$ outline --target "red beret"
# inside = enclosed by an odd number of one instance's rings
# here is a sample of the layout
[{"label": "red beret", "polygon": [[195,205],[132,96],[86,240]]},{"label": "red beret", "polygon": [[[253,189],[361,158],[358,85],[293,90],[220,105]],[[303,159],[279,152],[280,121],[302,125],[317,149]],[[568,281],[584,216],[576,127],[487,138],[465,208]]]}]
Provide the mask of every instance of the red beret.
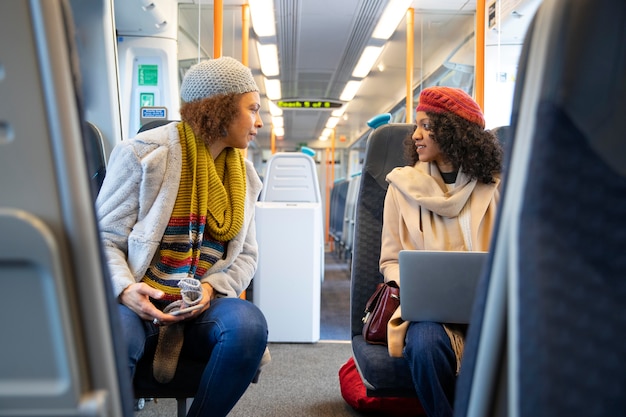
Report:
[{"label": "red beret", "polygon": [[460,89],[448,87],[435,86],[424,89],[419,96],[419,102],[416,111],[440,113],[448,112],[453,113],[469,121],[479,125],[483,130],[485,127],[485,122],[483,114],[479,106],[467,93]]}]

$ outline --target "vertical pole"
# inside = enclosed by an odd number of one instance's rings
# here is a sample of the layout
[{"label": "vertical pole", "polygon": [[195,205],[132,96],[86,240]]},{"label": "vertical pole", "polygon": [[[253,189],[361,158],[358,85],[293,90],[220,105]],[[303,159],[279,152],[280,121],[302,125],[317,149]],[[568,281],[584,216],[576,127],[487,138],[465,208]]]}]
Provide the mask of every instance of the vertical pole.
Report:
[{"label": "vertical pole", "polygon": [[[242,31],[241,35],[242,41],[242,50],[241,61],[243,65],[248,66],[248,55],[249,33],[249,26],[250,22],[249,15],[249,4],[242,4]],[[244,158],[247,158],[248,148],[242,150]],[[247,291],[246,293],[245,289],[239,297],[245,300]]]},{"label": "vertical pole", "polygon": [[330,163],[331,147],[327,146],[325,153],[325,164],[324,162],[325,170],[325,203],[326,201],[325,210],[325,222],[324,230],[325,242],[329,245],[328,247],[331,252],[333,251],[333,241],[332,241],[329,233],[330,221],[330,197],[332,188],[332,183],[330,179]]},{"label": "vertical pole", "polygon": [[332,151],[331,154],[332,159],[331,162],[331,184],[334,184],[335,168],[335,153],[336,149],[335,144],[335,129],[332,129],[331,136],[331,147]]},{"label": "vertical pole", "polygon": [[222,47],[223,25],[223,0],[214,0],[214,19],[213,54],[213,58],[218,58],[222,56]]},{"label": "vertical pole", "polygon": [[271,130],[270,143],[271,153],[272,155],[276,153],[276,138],[275,133],[273,127]]},{"label": "vertical pole", "polygon": [[475,72],[475,100],[484,112],[484,88],[485,66],[485,18],[486,10],[485,6],[486,0],[477,0],[476,5],[476,18],[475,39],[476,43],[475,48],[476,53]]},{"label": "vertical pole", "polygon": [[334,183],[333,175],[334,169],[333,167],[334,163],[334,147],[331,139],[331,144],[326,148],[325,157],[325,195],[325,240],[329,245],[329,249],[332,253],[334,249],[334,243],[330,235],[330,204],[331,194]]},{"label": "vertical pole", "polygon": [[242,4],[242,31],[241,35],[242,39],[242,63],[246,66],[248,66],[249,52],[249,33],[250,23],[249,4]]},{"label": "vertical pole", "polygon": [[406,57],[407,55],[406,64],[406,100],[405,123],[413,123],[413,84],[414,50],[414,8],[408,8],[406,16]]},{"label": "vertical pole", "polygon": [[[248,66],[249,56],[249,33],[250,23],[249,6],[247,3],[242,5],[242,30],[241,34],[242,44],[242,48],[241,61],[243,65]],[[244,158],[246,158],[248,153],[248,147],[242,150]]]},{"label": "vertical pole", "polygon": [[327,224],[328,228],[325,235],[330,237],[330,193],[332,189],[335,184],[335,129],[333,129],[330,135],[330,187],[328,187],[328,199],[327,197],[326,202],[328,217],[327,215],[328,220]]}]

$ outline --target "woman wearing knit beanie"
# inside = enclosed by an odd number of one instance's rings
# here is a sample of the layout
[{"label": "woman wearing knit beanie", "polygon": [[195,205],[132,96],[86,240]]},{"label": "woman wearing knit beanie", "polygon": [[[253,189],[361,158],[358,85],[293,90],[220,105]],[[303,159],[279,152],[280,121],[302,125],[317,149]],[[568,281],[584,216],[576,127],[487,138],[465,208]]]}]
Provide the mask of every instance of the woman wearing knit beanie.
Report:
[{"label": "woman wearing knit beanie", "polygon": [[180,357],[200,364],[201,379],[188,416],[226,416],[253,380],[266,350],[268,329],[264,316],[258,307],[238,297],[249,285],[257,267],[257,243],[255,237],[254,209],[261,187],[261,182],[251,163],[242,156],[240,149],[245,149],[261,127],[259,90],[249,69],[234,59],[224,57],[198,63],[188,70],[181,85],[181,121],[146,131],[117,145],[111,153],[106,176],[96,203],[98,217],[115,296],[119,299],[120,322],[128,347],[131,375],[135,376],[138,362],[153,364],[150,378],[174,388],[186,379],[186,373],[176,371]]},{"label": "woman wearing knit beanie", "polygon": [[[405,141],[405,154],[409,165],[395,169],[386,176],[389,185],[385,200],[380,261],[380,269],[386,281],[394,281],[400,286],[398,255],[400,250],[488,251],[500,196],[499,190],[502,161],[502,149],[496,137],[485,129],[484,117],[477,103],[462,90],[446,87],[429,87],[421,92],[416,112],[416,127],[412,136]],[[409,365],[418,397],[428,416],[452,416],[456,377],[460,369],[466,326],[426,322],[402,322],[400,307],[390,322],[394,330],[389,336],[389,352],[391,356],[404,357]]]}]

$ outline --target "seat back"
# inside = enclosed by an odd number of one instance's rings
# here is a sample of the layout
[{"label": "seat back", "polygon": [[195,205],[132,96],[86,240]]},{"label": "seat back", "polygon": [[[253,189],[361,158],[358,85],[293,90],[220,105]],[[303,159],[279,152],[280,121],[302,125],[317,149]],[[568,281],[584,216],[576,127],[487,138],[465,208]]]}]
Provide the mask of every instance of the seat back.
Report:
[{"label": "seat back", "polygon": [[266,173],[263,188],[260,197],[260,201],[265,202],[288,202],[321,203],[321,196],[315,163],[312,157],[303,153],[295,152],[282,152],[273,155],[267,163]]},{"label": "seat back", "polygon": [[386,346],[367,344],[362,337],[362,320],[366,303],[378,284],[384,280],[379,270],[379,263],[384,199],[387,191],[386,175],[395,167],[405,165],[402,141],[414,131],[413,124],[386,124],[376,128],[368,139],[356,205],[355,227],[353,241],[350,296],[351,304],[351,340],[354,359],[369,396],[389,396],[394,397],[415,396],[412,380],[406,361],[402,358],[393,358],[389,356]]},{"label": "seat back", "polygon": [[583,414],[587,416],[615,415],[625,408],[626,366],[621,359],[626,352],[621,339],[626,329],[623,311],[626,292],[626,258],[622,254],[626,239],[626,145],[622,120],[626,107],[626,3],[620,0],[591,1],[544,0],[526,39],[514,101],[512,123],[514,138],[488,281],[481,296],[483,303],[474,312],[483,319],[470,329],[455,402],[455,416],[505,415],[510,416],[545,416]]},{"label": "seat back", "polygon": [[101,187],[106,175],[106,163],[103,133],[93,124],[87,121],[85,129],[85,148],[88,173],[90,174],[91,188],[94,192],[93,198],[94,202]]},{"label": "seat back", "polygon": [[336,249],[339,253],[342,237],[343,239],[343,217],[345,209],[349,182],[345,179],[339,179],[341,180],[336,180],[331,191],[330,207],[329,214],[329,234],[336,246]]},{"label": "seat back", "polygon": [[356,209],[356,202],[360,185],[361,175],[360,173],[353,175],[350,179],[346,199],[346,203],[343,217],[342,238],[341,244],[343,253],[343,256],[350,260],[352,255],[352,249],[354,233],[354,229]]},{"label": "seat back", "polygon": [[402,142],[413,130],[413,124],[386,124],[379,127],[372,132],[368,139],[356,204],[353,257],[351,279],[351,330],[352,336],[361,334],[363,324],[361,320],[364,314],[365,304],[383,278],[379,270],[380,245],[381,241],[383,205],[388,185],[385,179],[387,174],[396,167],[405,165]]},{"label": "seat back", "polygon": [[153,120],[146,123],[139,128],[137,133],[139,133],[165,125],[170,123],[174,120],[166,119],[156,119],[158,120]]},{"label": "seat back", "polygon": [[0,346],[0,415],[77,416],[132,416],[132,397],[125,353],[117,333],[118,323],[107,270],[104,265],[85,155],[84,122],[74,40],[69,34],[74,26],[68,3],[56,0],[36,1],[0,2],[0,60],[3,70],[0,79],[0,280],[4,295],[0,313],[4,317],[2,342]]}]

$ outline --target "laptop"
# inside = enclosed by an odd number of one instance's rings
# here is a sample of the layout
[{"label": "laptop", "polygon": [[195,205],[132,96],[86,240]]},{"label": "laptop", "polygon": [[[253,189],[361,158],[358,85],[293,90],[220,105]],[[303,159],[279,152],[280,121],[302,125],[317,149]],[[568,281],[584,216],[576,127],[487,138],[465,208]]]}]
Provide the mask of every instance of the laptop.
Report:
[{"label": "laptop", "polygon": [[400,297],[402,308],[402,318],[407,321],[431,321],[445,323],[453,323],[468,324],[470,318],[477,284],[488,256],[488,252],[401,250],[399,254],[400,282]]}]

